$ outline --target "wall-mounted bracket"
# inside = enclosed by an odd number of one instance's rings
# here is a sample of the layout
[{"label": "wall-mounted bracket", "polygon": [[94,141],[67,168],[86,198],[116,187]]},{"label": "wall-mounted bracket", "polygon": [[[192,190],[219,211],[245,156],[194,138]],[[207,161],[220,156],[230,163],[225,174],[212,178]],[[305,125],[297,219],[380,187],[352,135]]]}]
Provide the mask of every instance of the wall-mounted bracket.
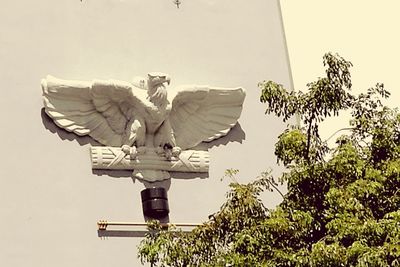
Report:
[{"label": "wall-mounted bracket", "polygon": [[[133,222],[109,222],[105,220],[101,220],[97,222],[98,230],[101,231],[106,231],[109,225],[110,226],[126,227],[141,228],[146,227],[149,225],[147,223]],[[189,227],[191,231],[195,227],[202,225],[199,223],[160,223],[160,226],[167,229],[171,227],[181,228],[182,231],[186,230],[187,233]]]}]

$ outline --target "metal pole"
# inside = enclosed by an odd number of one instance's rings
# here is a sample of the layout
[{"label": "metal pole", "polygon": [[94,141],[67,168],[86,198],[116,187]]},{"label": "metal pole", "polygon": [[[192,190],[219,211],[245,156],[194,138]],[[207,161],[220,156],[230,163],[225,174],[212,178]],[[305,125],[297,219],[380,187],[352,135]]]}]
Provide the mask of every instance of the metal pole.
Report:
[{"label": "metal pole", "polygon": [[[142,227],[146,227],[147,225],[147,223],[137,222],[110,222],[103,220],[101,220],[97,222],[98,228],[98,230],[107,230],[107,227],[110,226],[125,226]],[[202,225],[198,223],[160,223],[160,226],[163,227],[168,227],[172,226],[181,227],[196,227]]]}]

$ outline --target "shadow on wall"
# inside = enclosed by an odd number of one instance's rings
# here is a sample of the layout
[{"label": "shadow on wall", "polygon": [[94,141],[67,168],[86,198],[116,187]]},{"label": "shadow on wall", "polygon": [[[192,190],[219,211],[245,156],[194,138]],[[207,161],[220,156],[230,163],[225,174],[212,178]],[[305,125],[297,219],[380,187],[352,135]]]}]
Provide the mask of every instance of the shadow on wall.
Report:
[{"label": "shadow on wall", "polygon": [[[88,136],[79,136],[71,132],[69,132],[57,126],[51,118],[46,113],[44,107],[41,110],[41,116],[43,124],[47,130],[54,134],[56,134],[63,140],[74,141],[78,142],[81,146],[89,144],[93,146],[100,146],[103,145]],[[128,170],[103,170],[97,169],[92,171],[92,173],[98,176],[108,176],[114,178],[132,178],[134,184],[137,181],[143,184],[145,188],[158,187],[163,187],[168,191],[171,184],[171,179],[162,181],[150,182],[138,179],[132,177],[132,171]],[[222,137],[211,142],[204,142],[195,147],[196,150],[207,150],[213,147],[217,147],[221,145],[226,145],[231,142],[235,142],[242,143],[245,138],[245,133],[238,122],[226,136]],[[204,179],[209,177],[209,173],[185,173],[171,172],[171,177],[177,179]]]},{"label": "shadow on wall", "polygon": [[[100,146],[103,145],[88,136],[79,136],[71,132],[69,132],[57,126],[54,122],[46,113],[45,108],[41,108],[41,114],[42,122],[46,129],[53,133],[58,135],[62,140],[66,140],[71,141],[75,140],[82,146],[88,144],[95,146]],[[242,143],[245,138],[245,133],[238,122],[230,131],[227,135],[215,140],[211,142],[204,142],[195,147],[194,149],[205,150],[222,145],[226,145],[231,142],[235,142]]]},{"label": "shadow on wall", "polygon": [[41,114],[42,122],[46,129],[53,133],[58,135],[62,140],[74,141],[75,139],[81,146],[85,145],[90,144],[93,146],[97,146],[101,145],[101,144],[90,137],[88,136],[79,136],[71,132],[69,132],[57,126],[51,118],[46,114],[45,109],[46,108],[42,108],[41,110]]},{"label": "shadow on wall", "polygon": [[217,147],[221,145],[226,145],[229,143],[233,142],[237,142],[241,144],[245,139],[245,133],[241,127],[240,123],[238,122],[235,126],[231,128],[231,129],[227,135],[220,138],[212,141],[210,142],[204,142],[195,147],[196,149],[207,150],[213,147]]},{"label": "shadow on wall", "polygon": [[145,234],[149,232],[148,231],[147,229],[145,230],[139,231],[135,231],[117,230],[98,230],[98,237],[102,238],[113,237],[145,237]]},{"label": "shadow on wall", "polygon": [[[57,134],[62,140],[75,141],[81,146],[89,144],[93,146],[100,146],[103,145],[88,136],[79,136],[73,133],[67,131],[57,126],[51,118],[46,113],[44,107],[41,110],[41,116],[44,127],[53,134]],[[162,187],[168,192],[171,185],[171,179],[164,180],[162,181],[150,182],[138,179],[132,177],[132,171],[128,170],[107,170],[95,169],[91,172],[98,176],[106,176],[114,178],[131,178],[134,184],[138,180],[146,188]],[[237,142],[242,143],[245,138],[245,134],[239,123],[237,123],[226,136],[225,136],[211,142],[199,144],[195,149],[200,150],[207,150],[215,146],[226,145],[231,142]],[[143,237],[144,231],[120,231],[110,230],[102,231],[98,230],[98,237]],[[171,172],[171,178],[188,180],[189,179],[204,179],[209,177],[209,173],[185,173]],[[165,223],[169,223],[169,217],[168,215],[162,218],[159,218],[160,222]],[[150,219],[144,215],[145,223]]]}]

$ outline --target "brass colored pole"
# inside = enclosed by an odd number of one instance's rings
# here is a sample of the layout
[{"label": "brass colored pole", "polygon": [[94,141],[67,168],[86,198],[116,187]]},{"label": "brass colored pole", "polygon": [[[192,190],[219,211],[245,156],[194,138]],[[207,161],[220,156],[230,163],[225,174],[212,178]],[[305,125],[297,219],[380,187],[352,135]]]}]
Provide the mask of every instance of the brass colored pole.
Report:
[{"label": "brass colored pole", "polygon": [[[107,227],[110,226],[127,226],[142,227],[146,227],[147,225],[147,223],[134,222],[110,222],[103,220],[101,220],[97,222],[98,228],[98,230],[107,230]],[[161,227],[168,227],[172,226],[181,227],[195,227],[200,225],[202,224],[196,223],[160,223]]]}]

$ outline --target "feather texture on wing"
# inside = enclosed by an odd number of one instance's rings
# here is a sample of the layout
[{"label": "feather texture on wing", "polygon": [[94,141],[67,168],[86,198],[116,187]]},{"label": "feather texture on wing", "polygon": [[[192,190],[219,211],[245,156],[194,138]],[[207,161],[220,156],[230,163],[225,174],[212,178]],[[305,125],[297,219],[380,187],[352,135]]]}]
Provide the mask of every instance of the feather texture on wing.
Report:
[{"label": "feather texture on wing", "polygon": [[124,132],[128,121],[134,112],[142,112],[143,106],[143,101],[146,97],[146,91],[140,89],[136,90],[134,95],[131,84],[125,82],[113,80],[88,82],[63,80],[48,75],[42,82],[45,111],[54,121],[60,127],[81,136],[88,135],[104,145],[115,146],[121,146],[123,143]]},{"label": "feather texture on wing", "polygon": [[220,88],[204,86],[188,86],[190,87],[178,88],[175,90],[169,90],[169,98],[172,103],[172,107],[169,119],[175,135],[176,145],[184,149],[193,147],[204,141],[209,142],[220,137],[225,136],[236,123],[241,113],[243,103],[245,96],[245,90],[241,88]]}]

